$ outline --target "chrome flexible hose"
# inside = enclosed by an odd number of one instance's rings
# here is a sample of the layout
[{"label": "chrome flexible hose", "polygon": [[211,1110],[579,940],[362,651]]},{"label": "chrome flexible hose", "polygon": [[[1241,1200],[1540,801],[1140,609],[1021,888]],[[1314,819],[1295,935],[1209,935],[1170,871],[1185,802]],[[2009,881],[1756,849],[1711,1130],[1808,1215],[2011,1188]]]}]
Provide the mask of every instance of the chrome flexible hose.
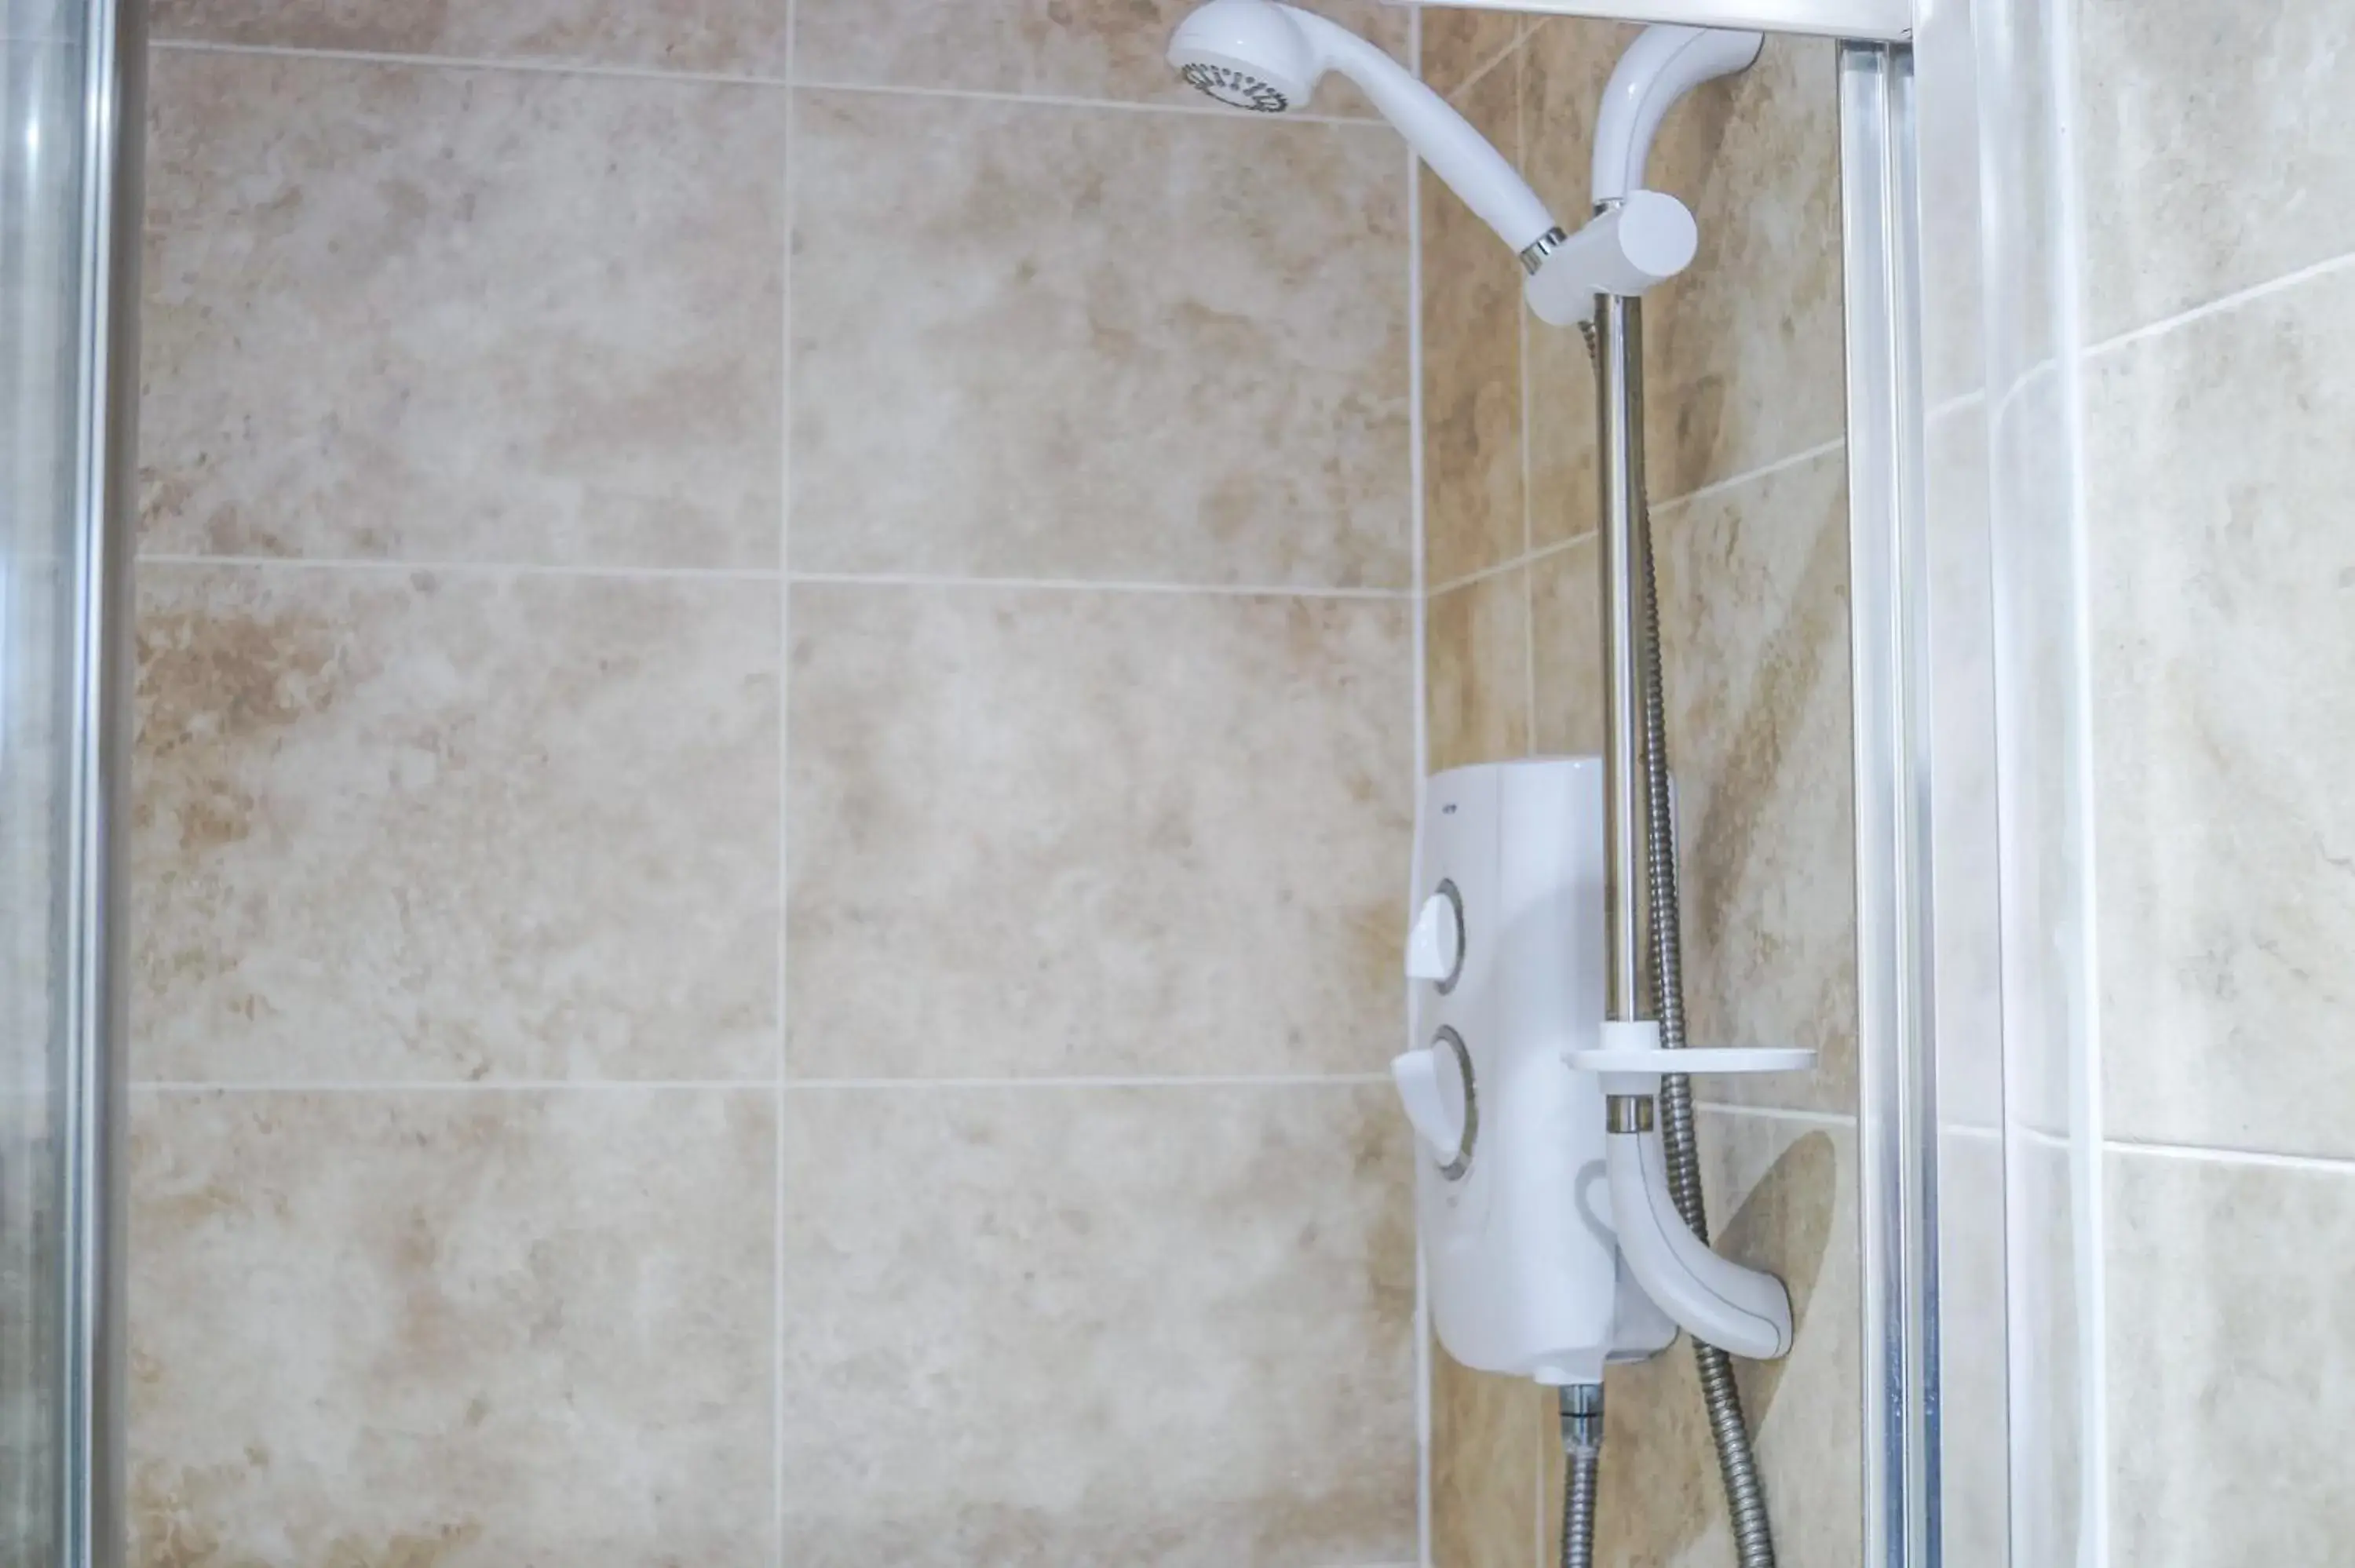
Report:
[{"label": "chrome flexible hose", "polygon": [[1565,1457],[1564,1504],[1561,1539],[1561,1568],[1592,1568],[1599,1482],[1599,1462],[1604,1433],[1604,1390],[1600,1383],[1564,1386],[1560,1390],[1561,1442]]},{"label": "chrome flexible hose", "polygon": [[[1640,616],[1639,667],[1652,1000],[1664,1049],[1680,1049],[1687,1044],[1681,980],[1680,913],[1676,832],[1669,777],[1657,589],[1652,531],[1644,476],[1638,472],[1633,483]],[[1730,1357],[1722,1349],[1694,1340],[1696,1364],[1742,1568],[1774,1568],[1775,1560],[1770,1518]],[[1672,1198],[1689,1227],[1705,1243],[1709,1233],[1700,1173],[1690,1082],[1685,1075],[1664,1075],[1659,1094],[1663,1146]]]}]

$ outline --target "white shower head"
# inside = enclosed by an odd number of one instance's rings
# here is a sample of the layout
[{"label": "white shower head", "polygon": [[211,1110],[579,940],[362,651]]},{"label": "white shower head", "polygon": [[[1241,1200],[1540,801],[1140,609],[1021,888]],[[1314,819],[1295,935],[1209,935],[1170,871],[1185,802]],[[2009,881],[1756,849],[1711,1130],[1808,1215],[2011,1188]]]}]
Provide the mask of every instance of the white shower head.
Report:
[{"label": "white shower head", "polygon": [[1266,113],[1304,109],[1319,78],[1336,69],[1357,86],[1441,179],[1518,254],[1527,251],[1557,229],[1550,212],[1508,161],[1449,105],[1375,45],[1315,14],[1269,0],[1209,0],[1179,24],[1167,57],[1186,80],[1224,104]]}]

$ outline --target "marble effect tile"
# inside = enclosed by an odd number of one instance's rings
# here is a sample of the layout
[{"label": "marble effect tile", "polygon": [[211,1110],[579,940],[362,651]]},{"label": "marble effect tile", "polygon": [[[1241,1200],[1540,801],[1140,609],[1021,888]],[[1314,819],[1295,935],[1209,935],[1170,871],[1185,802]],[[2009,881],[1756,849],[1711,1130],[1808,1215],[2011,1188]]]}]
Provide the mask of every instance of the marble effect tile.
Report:
[{"label": "marble effect tile", "polygon": [[1530,1568],[1540,1500],[1540,1473],[1553,1465],[1559,1447],[1552,1393],[1528,1380],[1476,1372],[1455,1362],[1435,1340],[1430,1349],[1432,1444],[1432,1561],[1447,1568]]},{"label": "marble effect tile", "polygon": [[1666,119],[1651,162],[1651,184],[1683,198],[1700,223],[1700,249],[1688,272],[1646,297],[1646,449],[1652,495],[1662,502],[1838,438],[1845,420],[1845,360],[1834,46],[1826,40],[1776,36],[1748,71],[1696,90]]},{"label": "marble effect tile", "polygon": [[1428,768],[1433,773],[1474,763],[1503,760],[1527,756],[1530,747],[1529,657],[1529,569],[1516,567],[1436,596],[1427,602],[1425,640]]},{"label": "marble effect tile", "polygon": [[1799,1044],[1820,1053],[1812,1074],[1727,1080],[1710,1094],[1731,1100],[1852,1113],[1856,1107],[1856,998],[1844,458],[1838,452],[1655,514],[1671,763],[1678,791],[1685,992],[1693,1044]]},{"label": "marble effect tile", "polygon": [[2138,1139],[2333,1155],[2355,1154],[2355,1062],[2344,1046],[2355,991],[2344,960],[2355,943],[2355,697],[2338,675],[2355,664],[2355,537],[2340,523],[2354,466],[2345,440],[2355,409],[2343,368],[2355,357],[2355,276],[2318,281],[2096,358],[2085,389],[2094,773],[2108,1133]]},{"label": "marble effect tile", "polygon": [[151,26],[157,39],[476,58],[548,60],[666,70],[782,76],[787,58],[783,7],[759,0],[500,0],[495,4],[417,0],[156,0]]},{"label": "marble effect tile", "polygon": [[2355,1415],[2355,1175],[2342,1171],[2283,1170],[2115,1153],[2109,1159],[2108,1337],[2113,1551],[2117,1560],[2169,1568],[2258,1568],[2274,1563],[2334,1562],[2355,1535],[2355,1492],[2345,1484],[2344,1436]]},{"label": "marble effect tile", "polygon": [[1530,568],[1535,705],[1535,750],[1549,755],[1601,755],[1605,734],[1598,546],[1592,538],[1539,558]]},{"label": "marble effect tile", "polygon": [[1408,1139],[1386,1086],[1132,1089],[823,1091],[788,1098],[786,1253],[784,1513],[787,1559],[799,1564],[1083,1563],[1298,1568],[1410,1560],[1416,1540],[1412,1379],[1414,1266]]},{"label": "marble effect tile", "polygon": [[148,1080],[300,1081],[767,1077],[774,1065],[778,771],[777,595],[773,584],[153,565],[141,570],[136,793],[131,840],[137,923],[132,980],[135,1073]]},{"label": "marble effect tile", "polygon": [[1379,1070],[1394,1047],[1412,803],[1412,627],[1405,602],[1033,590],[802,586],[793,597],[789,1063],[799,1076],[1285,1073]]},{"label": "marble effect tile", "polygon": [[[961,0],[798,0],[796,73],[802,81],[973,90],[1198,106],[1207,101],[1176,77],[1165,57],[1171,35],[1201,0],[1007,0],[982,6]],[[1305,8],[1325,15],[1402,60],[1407,58],[1411,11],[1369,0],[1309,0]],[[1315,112],[1369,117],[1375,112],[1353,86],[1334,73],[1307,105]]]},{"label": "marble effect tile", "polygon": [[794,274],[793,558],[797,569],[1404,588],[1412,577],[1402,151],[1386,128],[1306,124],[1276,129],[1225,118],[812,91],[799,96]]},{"label": "marble effect tile", "polygon": [[774,567],[780,529],[783,93],[751,88],[533,73],[461,71],[316,58],[159,51],[152,88],[143,346],[144,546],[154,552],[607,566]]},{"label": "marble effect tile", "polygon": [[[1582,220],[1592,206],[1592,132],[1605,85],[1620,56],[1641,30],[1631,26],[1577,18],[1550,18],[1535,26],[1524,53],[1521,132],[1526,176],[1566,226]],[[1529,509],[1531,543],[1540,548],[1592,533],[1600,524],[1596,466],[1597,417],[1594,366],[1582,333],[1549,326],[1531,316],[1527,324]]]},{"label": "marble effect tile", "polygon": [[1453,98],[1467,86],[1474,86],[1491,70],[1504,69],[1497,64],[1524,34],[1524,17],[1512,11],[1430,5],[1420,10],[1422,79],[1443,96]]},{"label": "marble effect tile", "polygon": [[[1524,489],[1521,343],[1521,268],[1495,234],[1438,179],[1422,179],[1425,583],[1436,587],[1518,556],[1528,547]],[[1479,80],[1464,103],[1465,118],[1512,159],[1518,142],[1518,70],[1509,63]]]},{"label": "marble effect tile", "polygon": [[773,1116],[768,1093],[613,1092],[591,1094],[166,1095],[135,1100],[131,1145],[129,1519],[134,1561],[152,1568],[218,1568],[248,1563],[393,1563],[456,1568],[563,1561],[634,1566],[756,1562],[768,1555],[772,1528]]},{"label": "marble effect tile", "polygon": [[2355,156],[2339,132],[2355,83],[2355,14],[2330,0],[2078,0],[2079,126],[2076,134],[2083,199],[2085,334],[2097,341],[2355,249]]}]

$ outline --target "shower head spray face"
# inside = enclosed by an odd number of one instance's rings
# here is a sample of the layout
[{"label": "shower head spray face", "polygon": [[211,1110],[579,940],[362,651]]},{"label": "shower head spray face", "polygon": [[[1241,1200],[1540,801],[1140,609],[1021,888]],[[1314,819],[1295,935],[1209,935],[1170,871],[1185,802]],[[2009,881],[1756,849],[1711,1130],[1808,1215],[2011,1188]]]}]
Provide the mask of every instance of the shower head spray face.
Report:
[{"label": "shower head spray face", "polygon": [[1178,25],[1167,57],[1184,79],[1224,104],[1266,113],[1303,110],[1321,76],[1335,69],[1352,81],[1442,180],[1515,251],[1521,254],[1554,230],[1553,219],[1510,164],[1451,107],[1374,44],[1319,16],[1272,0],[1209,0]]},{"label": "shower head spray face", "polygon": [[1280,113],[1304,106],[1327,65],[1287,8],[1261,0],[1211,0],[1190,15],[1173,35],[1167,58],[1186,81],[1223,104],[1259,112]]}]

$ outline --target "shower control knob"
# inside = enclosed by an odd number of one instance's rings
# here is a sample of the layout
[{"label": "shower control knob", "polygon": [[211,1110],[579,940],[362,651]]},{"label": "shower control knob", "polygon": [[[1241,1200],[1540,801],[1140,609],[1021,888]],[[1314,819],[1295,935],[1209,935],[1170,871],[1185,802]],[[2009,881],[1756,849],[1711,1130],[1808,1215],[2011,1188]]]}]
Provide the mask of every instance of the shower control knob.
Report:
[{"label": "shower control knob", "polygon": [[1477,1132],[1477,1112],[1469,1053],[1454,1029],[1442,1029],[1430,1045],[1405,1052],[1391,1061],[1391,1075],[1409,1121],[1438,1159],[1442,1174],[1454,1181],[1466,1171]]},{"label": "shower control knob", "polygon": [[1406,973],[1410,979],[1435,982],[1443,991],[1451,990],[1460,972],[1465,952],[1461,899],[1452,882],[1444,884],[1427,899],[1417,915],[1407,943]]}]

